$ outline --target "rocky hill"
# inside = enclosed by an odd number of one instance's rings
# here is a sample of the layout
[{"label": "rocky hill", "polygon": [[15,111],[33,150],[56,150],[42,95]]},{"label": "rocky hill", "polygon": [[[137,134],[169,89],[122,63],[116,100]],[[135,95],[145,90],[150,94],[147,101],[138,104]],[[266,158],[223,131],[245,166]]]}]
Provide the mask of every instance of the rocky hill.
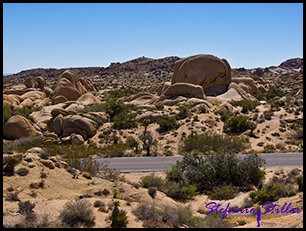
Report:
[{"label": "rocky hill", "polygon": [[112,63],[107,67],[90,67],[68,68],[57,69],[53,68],[41,68],[25,70],[15,74],[3,76],[3,83],[23,82],[27,78],[33,78],[40,76],[44,78],[46,82],[51,82],[55,80],[66,70],[71,70],[75,72],[79,78],[90,78],[102,87],[109,84],[118,83],[129,86],[135,86],[144,80],[151,80],[145,85],[154,84],[156,76],[159,82],[171,79],[174,63],[179,57],[173,56],[160,59],[154,59],[143,57],[138,58],[122,63],[116,62]]},{"label": "rocky hill", "polygon": [[[75,72],[79,78],[92,79],[101,88],[106,88],[110,86],[122,87],[145,88],[156,88],[161,82],[170,81],[173,71],[174,62],[181,58],[175,56],[165,57],[167,58],[155,59],[141,57],[122,63],[116,62],[112,63],[107,67],[89,67],[67,68],[58,69],[52,68],[41,68],[25,70],[15,74],[3,76],[3,80],[4,86],[19,83],[23,83],[26,78],[33,78],[40,76],[44,78],[47,83],[51,83],[58,79],[65,70],[71,70]],[[243,68],[236,68],[232,69],[232,77],[243,77],[264,78],[271,79],[274,84],[279,77],[282,82],[278,81],[281,85],[288,86],[286,82],[292,82],[301,81],[298,83],[302,83],[302,78],[298,75],[303,73],[303,58],[296,58],[292,59],[289,59],[283,62],[278,66],[273,66],[262,68],[247,69]],[[295,74],[288,79],[287,76]],[[291,77],[294,80],[289,81]]]}]

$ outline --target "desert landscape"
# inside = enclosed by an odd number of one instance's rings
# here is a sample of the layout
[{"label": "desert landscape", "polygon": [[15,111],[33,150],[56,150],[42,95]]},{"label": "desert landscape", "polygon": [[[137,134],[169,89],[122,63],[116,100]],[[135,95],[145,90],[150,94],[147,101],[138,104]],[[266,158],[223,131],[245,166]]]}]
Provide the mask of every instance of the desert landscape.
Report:
[{"label": "desert landscape", "polygon": [[[94,67],[55,69],[34,69],[22,71],[16,74],[3,76],[3,227],[161,227],[258,227],[257,220],[223,220],[221,214],[205,215],[209,210],[206,206],[212,201],[238,209],[252,208],[264,214],[263,204],[268,201],[281,205],[292,203],[290,208],[298,208],[302,212],[268,213],[261,215],[260,227],[303,227],[303,166],[265,168],[260,159],[260,153],[303,152],[303,58],[286,59],[280,65],[253,69],[231,68],[230,61],[210,55],[195,55],[183,58],[173,56],[160,59],[142,57],[121,63],[112,63],[107,67]],[[149,156],[170,156],[185,155],[186,159],[166,172],[122,173],[105,165],[98,165],[93,158]],[[225,178],[219,179],[217,173],[219,160],[229,160]],[[251,155],[249,160],[237,161],[236,156],[243,153]],[[214,178],[208,179],[210,166],[214,170]],[[206,155],[211,162],[202,160]],[[287,221],[275,221],[276,217]],[[81,216],[75,213],[79,208]],[[251,215],[246,218],[257,219]]]}]

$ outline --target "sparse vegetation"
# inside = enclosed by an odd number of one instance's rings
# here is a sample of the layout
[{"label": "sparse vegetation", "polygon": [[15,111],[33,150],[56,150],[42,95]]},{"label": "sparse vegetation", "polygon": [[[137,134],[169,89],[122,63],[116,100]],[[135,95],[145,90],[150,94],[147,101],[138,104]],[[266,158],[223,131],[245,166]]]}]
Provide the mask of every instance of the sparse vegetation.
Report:
[{"label": "sparse vegetation", "polygon": [[[196,186],[187,182],[180,181],[178,182],[174,180],[171,180],[175,178],[167,177],[165,180],[161,178],[156,176],[155,176],[153,172],[152,174],[146,176],[141,179],[141,183],[143,187],[148,188],[155,188],[158,190],[163,192],[168,196],[176,200],[182,201],[186,201],[190,199],[195,195],[196,195],[196,190],[197,190]],[[166,171],[167,174],[173,174],[169,172],[171,171]]]},{"label": "sparse vegetation", "polygon": [[241,133],[249,129],[254,129],[255,125],[245,117],[235,115],[225,120],[223,128],[224,131],[226,132],[235,133],[233,134]]},{"label": "sparse vegetation", "polygon": [[240,152],[250,147],[249,139],[243,136],[238,136],[222,135],[209,131],[208,131],[198,135],[193,135],[193,134],[182,139],[179,144],[179,152],[182,153],[194,151],[199,151],[199,152],[204,154],[209,151],[214,150],[212,151],[217,151],[219,148],[221,143],[225,151],[228,150],[234,151],[236,152]]},{"label": "sparse vegetation", "polygon": [[277,200],[282,197],[289,197],[294,195],[298,192],[292,184],[286,184],[270,182],[271,183],[265,184],[263,188],[256,192],[251,193],[250,196],[251,198],[255,203],[258,202],[261,204],[263,204],[267,202],[273,202]]},{"label": "sparse vegetation", "polygon": [[84,226],[85,227],[93,227],[95,223],[95,218],[93,215],[92,205],[87,201],[85,199],[81,200],[73,200],[69,201],[65,204],[63,209],[60,214],[59,217],[64,226],[70,227],[73,228]]},{"label": "sparse vegetation", "polygon": [[260,103],[257,101],[250,100],[246,99],[244,99],[240,101],[234,101],[230,103],[234,106],[242,106],[242,112],[245,113],[249,111],[251,111],[257,107]]},{"label": "sparse vegetation", "polygon": [[[190,96],[168,97],[155,106],[156,94],[148,104],[140,105],[142,101],[151,98],[150,94],[142,94],[139,102],[132,103],[130,96],[143,92],[156,93],[156,88],[160,93],[164,81],[171,81],[172,74],[166,60],[160,68],[150,59],[150,68],[139,75],[138,70],[142,68],[141,60],[135,59],[122,68],[123,63],[114,63],[108,68],[99,68],[94,71],[79,70],[78,75],[96,80],[98,87],[104,92],[91,92],[101,103],[86,105],[85,109],[80,103],[77,110],[67,108],[73,101],[67,103],[59,113],[80,115],[85,118],[92,118],[97,132],[94,136],[82,136],[85,140],[84,145],[76,146],[69,144],[69,137],[63,137],[63,132],[58,136],[50,131],[51,122],[33,124],[33,119],[29,114],[43,107],[9,105],[4,100],[3,109],[3,125],[12,115],[21,115],[30,120],[41,135],[23,137],[17,140],[3,140],[3,166],[4,178],[3,209],[4,227],[46,228],[51,227],[102,227],[124,228],[134,219],[130,211],[141,221],[143,227],[154,228],[210,228],[215,227],[226,228],[231,227],[231,223],[223,220],[221,214],[213,213],[203,217],[207,210],[204,203],[197,205],[198,199],[204,194],[211,200],[231,200],[239,193],[251,190],[250,197],[246,197],[240,208],[254,207],[257,209],[264,203],[295,195],[293,203],[300,205],[303,189],[303,168],[295,168],[290,171],[279,169],[267,184],[263,185],[264,173],[264,161],[256,152],[262,152],[303,151],[303,90],[301,86],[303,73],[298,71],[293,75],[284,73],[278,74],[274,71],[266,71],[259,77],[250,70],[232,70],[232,77],[252,77],[260,90],[255,98],[269,102],[259,106],[258,101],[246,100],[236,101],[230,100],[230,105],[216,114],[216,107],[224,102],[207,97],[207,101],[190,100]],[[107,164],[98,162],[95,158],[114,157],[173,155],[184,155],[183,159],[164,172],[165,178],[156,174],[148,174],[136,182],[125,180],[123,175],[118,170],[109,168]],[[62,202],[49,205],[54,200],[64,200],[68,198],[80,198],[75,200],[68,201],[62,209],[56,208],[61,214],[52,220],[53,208]],[[39,146],[45,152],[34,154],[25,154],[25,150]],[[43,158],[55,166],[52,170],[42,164]],[[56,98],[51,95],[43,106],[49,106],[50,99],[55,104]],[[17,204],[19,208],[18,216],[12,218]],[[249,152],[245,158],[239,158],[237,154]],[[54,90],[56,84],[52,83],[45,83]],[[95,212],[100,215],[99,222],[95,221]],[[32,75],[37,77],[40,70],[35,70]],[[171,65],[179,58],[171,57]],[[174,106],[170,100],[181,101]],[[175,203],[167,197],[176,201],[178,206],[169,206]],[[55,175],[61,183],[54,183]],[[92,197],[93,206],[86,198]],[[43,198],[47,198],[46,205],[42,204]],[[67,190],[56,190],[67,186]],[[52,75],[52,82],[56,74],[57,70]],[[48,210],[45,214],[40,208]],[[242,107],[242,116],[238,107]],[[144,204],[146,199],[151,204]],[[269,123],[279,120],[280,123]],[[132,69],[131,75],[126,73]],[[39,105],[38,99],[34,104]],[[246,224],[241,221],[240,225]]]},{"label": "sparse vegetation", "polygon": [[159,128],[159,132],[163,132],[168,131],[173,128],[176,127],[177,127],[177,125],[175,117],[167,116],[163,116],[165,117],[159,118],[157,121],[157,125],[158,123],[160,127]]},{"label": "sparse vegetation", "polygon": [[[256,153],[249,154],[242,160],[238,158],[236,154],[228,150],[226,151],[221,148],[214,153],[209,153],[205,154],[205,158],[196,151],[191,154],[185,154],[183,160],[176,163],[177,167],[172,168],[176,175],[180,176],[184,175],[186,177],[183,181],[191,184],[196,185],[197,191],[202,191],[211,190],[221,185],[244,186],[248,184],[258,185],[264,176],[264,171],[259,168],[264,166],[265,161]],[[178,181],[182,181],[180,177],[177,177]],[[183,174],[178,174],[180,170]],[[171,177],[171,173],[168,173]]]},{"label": "sparse vegetation", "polygon": [[228,185],[223,185],[225,186],[215,187],[212,191],[208,192],[209,198],[212,200],[226,200],[234,198],[236,195],[236,193],[233,187],[234,186]]},{"label": "sparse vegetation", "polygon": [[227,221],[222,221],[222,215],[218,214],[214,215],[215,213],[210,214],[205,218],[201,218],[193,216],[192,211],[190,207],[180,206],[177,207],[165,206],[162,208],[158,208],[152,205],[144,204],[145,203],[140,203],[133,212],[136,217],[143,222],[143,227],[148,228],[178,228],[184,226],[190,228],[228,228],[232,225]]}]

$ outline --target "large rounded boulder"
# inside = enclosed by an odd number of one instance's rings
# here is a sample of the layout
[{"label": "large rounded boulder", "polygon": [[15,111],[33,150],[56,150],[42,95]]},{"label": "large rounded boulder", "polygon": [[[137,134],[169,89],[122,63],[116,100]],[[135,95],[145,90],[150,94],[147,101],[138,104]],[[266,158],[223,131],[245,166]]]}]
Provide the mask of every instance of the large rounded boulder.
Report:
[{"label": "large rounded boulder", "polygon": [[[231,81],[231,68],[229,64],[226,59],[221,59],[212,55],[199,54],[201,55],[196,55],[187,57],[176,61],[174,65],[174,71],[173,76],[171,82],[173,84],[182,82],[185,83],[189,83],[202,86],[203,90],[206,95],[211,95],[224,93]],[[212,87],[221,85],[216,90],[212,91]]]},{"label": "large rounded boulder", "polygon": [[22,137],[27,137],[35,134],[36,132],[35,128],[32,125],[29,120],[22,116],[18,115],[14,115],[7,120],[3,127],[3,135],[5,138],[12,139],[18,139]]},{"label": "large rounded boulder", "polygon": [[70,70],[65,70],[67,71],[63,72],[58,81],[55,87],[54,91],[52,95],[54,97],[56,97],[60,95],[63,96],[68,100],[76,100],[82,95],[87,92],[87,91],[83,85],[82,85],[77,76],[76,73]]}]

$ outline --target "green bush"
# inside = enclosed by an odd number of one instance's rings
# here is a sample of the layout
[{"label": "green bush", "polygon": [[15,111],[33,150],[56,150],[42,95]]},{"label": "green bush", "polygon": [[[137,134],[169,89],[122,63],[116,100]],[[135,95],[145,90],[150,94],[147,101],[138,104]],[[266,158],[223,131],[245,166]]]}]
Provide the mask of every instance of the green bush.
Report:
[{"label": "green bush", "polygon": [[142,186],[146,188],[155,187],[160,191],[164,192],[166,195],[176,200],[185,201],[191,199],[196,193],[197,189],[195,185],[187,183],[182,184],[175,181],[165,179],[165,180],[159,177],[154,175],[154,173],[150,174],[141,178],[141,182]]},{"label": "green bush", "polygon": [[136,115],[131,113],[126,114],[126,112],[120,112],[119,114],[114,116],[113,119],[114,124],[114,128],[119,129],[128,129],[133,128],[137,126],[137,123],[135,119]]},{"label": "green bush", "polygon": [[105,105],[105,110],[110,116],[112,120],[114,116],[115,116],[122,112],[124,113],[128,113],[130,107],[128,106],[130,105],[125,105],[123,101],[122,100],[118,100],[115,98],[108,97],[106,100]]},{"label": "green bush", "polygon": [[209,153],[205,155],[205,157],[197,152],[190,154],[185,154],[182,161],[177,161],[177,168],[180,168],[186,178],[186,182],[190,184],[196,185],[198,191],[212,190],[214,187],[218,187],[220,185],[245,186],[249,184],[257,185],[263,177],[264,173],[260,168],[264,165],[265,161],[256,154],[255,153],[247,154],[247,157],[243,159],[238,158],[238,156],[232,152],[226,152],[219,148],[215,154]]},{"label": "green bush", "polygon": [[255,203],[260,202],[258,203],[263,204],[267,202],[273,202],[278,200],[279,198],[284,197],[289,197],[295,195],[296,195],[297,191],[293,185],[291,184],[284,184],[271,182],[267,184],[263,186],[263,188],[256,192],[252,192],[254,193],[250,194],[250,197]]},{"label": "green bush", "polygon": [[208,131],[198,135],[191,135],[182,139],[179,144],[179,152],[184,153],[186,152],[197,151],[201,152],[205,154],[207,152],[212,150],[216,152],[219,148],[221,143],[225,151],[228,150],[239,152],[244,150],[250,147],[249,139],[243,136],[237,136],[223,135]]},{"label": "green bush", "polygon": [[97,104],[93,104],[85,106],[84,110],[86,113],[93,112],[100,112],[105,111],[105,103],[95,103]]},{"label": "green bush", "polygon": [[151,187],[155,187],[159,189],[164,183],[164,180],[160,177],[154,175],[156,174],[152,173],[149,175],[145,176],[141,178],[141,183],[143,187],[147,188]]},{"label": "green bush", "polygon": [[208,193],[210,199],[213,200],[226,200],[234,198],[236,195],[235,191],[233,187],[234,186],[229,185],[225,185],[223,186],[217,187],[212,190],[212,191]]},{"label": "green bush", "polygon": [[164,117],[158,119],[157,121],[157,125],[158,123],[160,127],[159,128],[159,132],[164,132],[169,130],[175,127],[177,127],[177,125],[175,117],[166,116],[162,116]]},{"label": "green bush", "polygon": [[93,227],[95,224],[94,219],[95,221],[95,217],[93,215],[93,210],[91,204],[84,199],[82,200],[73,200],[69,201],[65,204],[63,209],[60,214],[59,217],[60,218],[62,223],[68,227],[73,227],[71,228],[80,227],[81,224],[85,227]]},{"label": "green bush", "polygon": [[223,129],[225,132],[236,133],[240,133],[253,128],[253,126],[255,126],[252,122],[248,121],[248,120],[246,117],[234,115],[235,116],[230,117],[229,119],[225,120],[224,124]]},{"label": "green bush", "polygon": [[100,148],[100,153],[105,157],[120,157],[124,156],[126,149],[127,151],[128,146],[127,144],[118,142],[120,143],[117,143],[106,145]]},{"label": "green bush", "polygon": [[139,141],[135,139],[135,138],[131,136],[127,136],[126,141],[127,146],[128,144],[128,148],[133,149],[134,149],[134,151],[136,154],[139,153]]},{"label": "green bush", "polygon": [[264,153],[272,153],[276,152],[276,150],[273,144],[269,145],[268,144],[264,146],[263,154]]},{"label": "green bush", "polygon": [[286,93],[282,91],[279,87],[270,87],[266,93],[263,93],[263,96],[268,100],[272,99],[277,96],[282,97],[286,95]]},{"label": "green bush", "polygon": [[197,187],[193,184],[186,183],[183,185],[174,181],[167,181],[166,179],[165,183],[161,189],[162,193],[163,192],[168,196],[176,200],[182,201],[185,202],[192,198],[192,197],[196,195]]},{"label": "green bush", "polygon": [[13,110],[11,105],[6,103],[3,103],[3,125],[12,115],[12,110]]},{"label": "green bush", "polygon": [[32,116],[29,115],[34,111],[36,111],[40,109],[37,107],[28,106],[16,107],[9,105],[11,104],[4,103],[3,106],[3,125],[11,116],[16,115],[20,115],[24,117],[33,122],[34,122],[34,120]]},{"label": "green bush", "polygon": [[179,108],[178,108],[180,112],[174,116],[176,120],[179,120],[187,118],[190,113],[189,111],[190,107],[189,107],[184,104],[182,105],[180,105]]},{"label": "green bush", "polygon": [[249,99],[244,99],[240,101],[234,101],[230,103],[234,106],[242,106],[242,112],[245,113],[254,109],[260,104],[258,101],[248,100]]},{"label": "green bush", "polygon": [[231,227],[230,222],[222,220],[222,214],[211,213],[204,218],[197,217],[193,216],[193,212],[189,206],[175,206],[177,207],[169,206],[163,206],[163,208],[156,208],[155,206],[146,204],[140,203],[133,212],[136,217],[140,220],[144,221],[143,225],[144,227],[159,228],[166,228],[164,227],[171,228],[171,227],[178,228],[183,226],[190,228],[227,228]]},{"label": "green bush", "polygon": [[66,159],[65,160],[70,167],[80,170],[82,172],[87,172],[91,175],[89,176],[94,176],[98,173],[100,172],[100,164],[94,159],[90,156],[89,155],[85,156],[81,156],[77,153],[71,152],[70,153],[66,155]]}]

